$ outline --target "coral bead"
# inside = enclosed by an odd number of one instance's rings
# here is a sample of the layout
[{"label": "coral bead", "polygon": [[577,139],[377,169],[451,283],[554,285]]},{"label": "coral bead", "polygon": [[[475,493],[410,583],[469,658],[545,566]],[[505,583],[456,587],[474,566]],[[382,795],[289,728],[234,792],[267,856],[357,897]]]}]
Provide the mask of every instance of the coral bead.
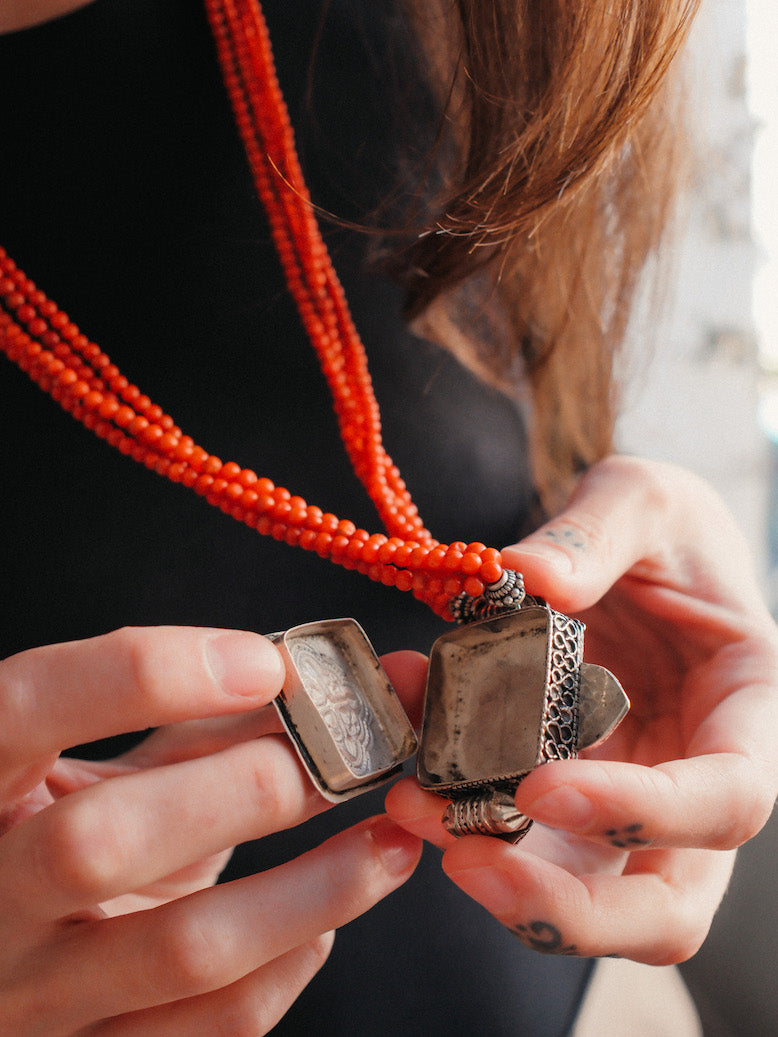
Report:
[{"label": "coral bead", "polygon": [[395,584],[398,589],[405,592],[410,591],[413,585],[413,575],[406,570],[400,570],[397,574]]},{"label": "coral bead", "polygon": [[469,595],[473,597],[478,597],[484,593],[485,586],[483,582],[475,577],[471,576],[465,579],[463,587],[464,591]]},{"label": "coral bead", "polygon": [[222,467],[220,473],[221,477],[229,481],[236,479],[241,473],[241,469],[239,465],[234,462],[227,462]]}]

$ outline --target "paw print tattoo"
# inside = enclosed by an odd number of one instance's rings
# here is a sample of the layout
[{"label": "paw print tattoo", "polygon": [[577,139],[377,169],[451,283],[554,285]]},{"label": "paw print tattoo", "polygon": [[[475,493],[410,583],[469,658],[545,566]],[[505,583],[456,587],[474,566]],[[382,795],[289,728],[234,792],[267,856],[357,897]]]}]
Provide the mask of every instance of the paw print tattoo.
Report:
[{"label": "paw print tattoo", "polygon": [[639,836],[638,833],[642,831],[643,827],[642,823],[634,823],[618,829],[614,828],[606,830],[605,835],[610,841],[611,845],[620,849],[632,849],[643,846],[649,845],[649,840]]},{"label": "paw print tattoo", "polygon": [[555,526],[543,531],[543,535],[551,541],[584,551],[587,545],[585,536],[573,526]]},{"label": "paw print tattoo", "polygon": [[541,953],[567,955],[573,955],[578,954],[576,944],[565,945],[562,935],[559,929],[550,923],[543,921],[537,920],[526,925],[520,924],[510,927],[511,931],[529,947]]}]

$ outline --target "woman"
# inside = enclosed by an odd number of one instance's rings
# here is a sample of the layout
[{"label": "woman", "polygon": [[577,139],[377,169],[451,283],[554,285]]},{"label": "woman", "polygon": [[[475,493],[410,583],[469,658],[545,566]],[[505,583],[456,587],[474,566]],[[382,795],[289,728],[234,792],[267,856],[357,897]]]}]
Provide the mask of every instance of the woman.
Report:
[{"label": "woman", "polygon": [[[451,844],[440,828],[440,801],[405,781],[390,792],[387,809],[410,834],[381,817],[382,793],[300,823],[323,810],[265,708],[283,681],[276,651],[256,633],[343,614],[355,615],[381,652],[427,648],[444,626],[423,604],[250,531],[107,449],[7,365],[6,580],[16,606],[3,640],[2,1008],[11,1033],[262,1033],[280,1019],[279,1032],[562,1033],[570,1028],[591,972],[590,956],[617,954],[664,964],[695,952],[727,883],[734,847],[760,829],[775,799],[773,676],[777,642],[737,531],[710,490],[681,473],[614,457],[593,465],[562,512],[538,529],[537,484],[546,508],[609,449],[609,351],[623,333],[630,290],[666,216],[666,186],[645,163],[668,169],[656,92],[687,12],[624,16],[624,35],[558,14],[555,32],[513,19],[499,4],[487,47],[475,25],[419,18],[412,31],[431,74],[423,77],[395,5],[334,4],[323,19],[310,5],[266,4],[270,32],[313,199],[340,218],[326,236],[368,351],[386,442],[436,537],[501,545],[532,591],[587,619],[587,655],[618,673],[633,699],[632,716],[596,759],[546,766],[520,785],[518,807],[541,823],[518,848],[474,836]],[[6,6],[2,26],[3,247],[182,427],[221,456],[245,458],[307,498],[371,530],[377,520],[343,453],[325,385],[288,296],[222,86],[205,14],[197,0],[64,2]],[[409,311],[438,346],[407,331],[397,289],[364,262],[365,235],[349,227],[379,210],[380,225],[404,228],[377,240],[403,278]],[[385,663],[412,717],[418,715],[424,660],[405,651]],[[515,340],[535,392],[531,448],[525,430],[526,406],[501,390],[516,373]],[[340,933],[327,963],[312,983],[338,929],[407,880],[419,856],[419,836],[447,847],[443,860],[430,851],[399,892]],[[509,138],[513,163],[490,194],[481,158],[494,170]],[[488,71],[497,69],[513,103],[494,106]],[[235,853],[221,885],[210,890],[233,844],[261,838]],[[459,79],[448,71],[463,39],[471,43]],[[606,116],[593,101],[606,96],[593,68],[609,70]],[[109,736],[111,741],[57,760],[59,751]],[[153,728],[156,734],[118,744],[115,735]]]}]

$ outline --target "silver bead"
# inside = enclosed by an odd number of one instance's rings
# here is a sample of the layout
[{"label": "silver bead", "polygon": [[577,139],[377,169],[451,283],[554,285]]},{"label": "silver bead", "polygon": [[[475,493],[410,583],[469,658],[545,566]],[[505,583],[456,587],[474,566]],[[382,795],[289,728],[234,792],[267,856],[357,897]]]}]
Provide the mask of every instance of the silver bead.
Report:
[{"label": "silver bead", "polygon": [[512,570],[504,570],[499,580],[487,586],[481,596],[473,597],[465,593],[460,594],[451,604],[452,613],[457,623],[461,625],[492,617],[519,608],[525,597],[523,578],[519,572]]}]

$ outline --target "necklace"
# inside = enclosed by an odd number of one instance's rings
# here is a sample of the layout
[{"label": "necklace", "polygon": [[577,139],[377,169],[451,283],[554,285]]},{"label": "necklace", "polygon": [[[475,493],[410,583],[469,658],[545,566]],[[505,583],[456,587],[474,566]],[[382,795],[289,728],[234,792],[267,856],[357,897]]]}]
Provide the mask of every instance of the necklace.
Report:
[{"label": "necklace", "polygon": [[[263,534],[310,551],[389,586],[412,593],[443,617],[467,625],[438,639],[432,649],[417,773],[421,785],[454,800],[444,820],[455,834],[478,830],[516,841],[530,824],[513,806],[513,791],[526,772],[547,760],[568,758],[604,737],[622,718],[629,702],[617,682],[605,669],[583,663],[583,625],[524,595],[521,575],[502,568],[500,552],[481,543],[439,543],[425,527],[398,470],[383,447],[379,412],[361,342],[319,229],[297,156],[289,116],[276,76],[267,28],[258,0],[204,0],[227,90],[255,184],[265,210],[286,281],[330,389],[343,443],[355,472],[376,507],[386,532],[370,534],[230,460],[225,463],[198,445],[112,363],[0,248],[0,349],[69,413],[109,444],[155,472],[192,489],[215,506]],[[350,619],[304,625],[272,636],[284,656],[288,678],[276,705],[296,748],[321,792],[335,801],[385,781],[416,748],[416,739],[361,629]]]},{"label": "necklace", "polygon": [[172,418],[131,383],[93,342],[0,249],[0,348],[67,411],[112,446],[161,475],[193,489],[213,505],[265,535],[308,550],[381,583],[410,592],[448,620],[516,604],[522,595],[517,574],[505,574],[498,551],[481,543],[440,543],[426,530],[398,470],[383,447],[379,412],[363,348],[319,229],[295,150],[293,131],[276,76],[268,34],[259,4],[250,0],[205,0],[225,83],[259,196],[263,202],[287,283],[331,391],[343,443],[356,474],[375,505],[386,532],[372,533],[317,507],[233,461],[224,463],[185,435]]}]

